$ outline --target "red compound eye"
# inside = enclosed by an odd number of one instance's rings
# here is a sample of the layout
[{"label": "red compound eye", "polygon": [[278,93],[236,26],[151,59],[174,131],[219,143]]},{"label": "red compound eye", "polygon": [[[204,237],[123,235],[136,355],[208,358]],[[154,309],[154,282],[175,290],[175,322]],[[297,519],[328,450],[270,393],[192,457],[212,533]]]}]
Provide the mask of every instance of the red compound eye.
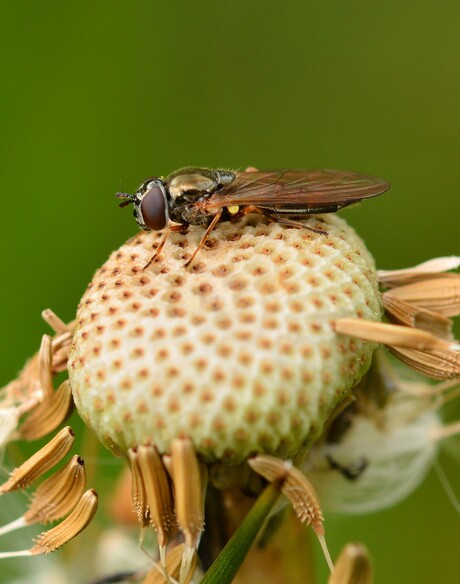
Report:
[{"label": "red compound eye", "polygon": [[153,184],[146,193],[143,198],[140,207],[145,226],[152,230],[161,230],[166,226],[168,219],[168,211],[164,193],[161,187],[157,184]]}]

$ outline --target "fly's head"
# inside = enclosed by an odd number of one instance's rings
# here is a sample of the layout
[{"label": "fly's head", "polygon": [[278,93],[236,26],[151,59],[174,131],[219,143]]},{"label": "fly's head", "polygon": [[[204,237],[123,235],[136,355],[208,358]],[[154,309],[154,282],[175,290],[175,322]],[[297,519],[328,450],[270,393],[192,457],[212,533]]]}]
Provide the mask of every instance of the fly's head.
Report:
[{"label": "fly's head", "polygon": [[200,168],[186,167],[172,173],[164,180],[152,177],[146,180],[133,195],[121,192],[117,193],[117,197],[124,200],[119,206],[123,207],[129,204],[134,204],[134,216],[140,228],[147,231],[158,231],[167,226],[169,220],[179,223],[200,225],[208,222],[209,216],[204,212],[202,203],[215,192],[229,184],[235,179],[235,173],[231,171]]},{"label": "fly's head", "polygon": [[126,193],[120,192],[115,195],[124,201],[119,205],[122,207],[132,203],[134,206],[133,214],[139,227],[146,231],[152,230],[157,231],[163,229],[167,224],[169,220],[169,204],[167,192],[164,184],[162,180],[157,178],[150,178],[145,181],[133,195]]}]

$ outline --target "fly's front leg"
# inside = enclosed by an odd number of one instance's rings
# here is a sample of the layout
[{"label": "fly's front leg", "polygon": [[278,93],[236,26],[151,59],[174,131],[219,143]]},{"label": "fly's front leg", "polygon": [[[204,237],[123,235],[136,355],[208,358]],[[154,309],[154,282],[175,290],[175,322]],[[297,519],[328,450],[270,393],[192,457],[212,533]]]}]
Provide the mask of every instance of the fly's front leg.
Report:
[{"label": "fly's front leg", "polygon": [[185,262],[184,267],[189,267],[195,258],[197,254],[204,245],[210,234],[218,222],[221,217],[222,213],[222,209],[220,209],[214,216],[207,228],[199,243],[189,260]]},{"label": "fly's front leg", "polygon": [[184,235],[188,229],[188,225],[179,224],[181,225],[173,225],[168,227],[165,232],[155,252],[149,260],[143,267],[142,270],[145,271],[152,263],[158,259],[165,244],[170,232],[179,232]]}]

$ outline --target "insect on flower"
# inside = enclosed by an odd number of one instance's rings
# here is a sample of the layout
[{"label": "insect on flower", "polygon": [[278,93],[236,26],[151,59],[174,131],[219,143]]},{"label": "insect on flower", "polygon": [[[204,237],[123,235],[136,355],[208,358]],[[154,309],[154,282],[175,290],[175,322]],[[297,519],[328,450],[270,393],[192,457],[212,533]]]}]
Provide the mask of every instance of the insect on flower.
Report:
[{"label": "insect on flower", "polygon": [[139,226],[145,230],[163,230],[170,221],[178,224],[168,228],[154,255],[146,265],[144,270],[159,256],[170,231],[184,231],[190,225],[208,225],[206,230],[192,256],[185,265],[189,265],[203,246],[212,230],[219,221],[238,219],[249,213],[261,214],[269,219],[291,227],[306,227],[312,231],[325,234],[324,230],[312,228],[301,222],[308,215],[335,212],[356,202],[382,194],[390,187],[389,183],[379,178],[352,172],[326,169],[311,170],[255,171],[242,172],[186,167],[172,173],[164,179],[152,177],[143,182],[134,194],[120,192],[115,195],[122,200],[121,207],[134,203],[134,215]]}]

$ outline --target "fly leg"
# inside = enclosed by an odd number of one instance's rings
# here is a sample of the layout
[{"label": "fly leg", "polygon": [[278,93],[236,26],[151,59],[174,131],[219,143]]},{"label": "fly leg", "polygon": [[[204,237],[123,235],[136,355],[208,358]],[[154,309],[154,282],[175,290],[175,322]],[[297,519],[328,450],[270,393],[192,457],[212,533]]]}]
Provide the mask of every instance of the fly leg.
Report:
[{"label": "fly leg", "polygon": [[178,232],[185,233],[189,225],[174,225],[168,227],[165,232],[159,243],[157,248],[155,252],[149,260],[143,267],[142,270],[144,271],[154,262],[158,259],[170,233],[175,231]]},{"label": "fly leg", "polygon": [[198,245],[194,251],[190,259],[185,262],[184,267],[188,267],[192,263],[200,249],[203,247],[210,234],[218,222],[222,214],[222,209],[221,208],[214,216],[207,228]]},{"label": "fly leg", "polygon": [[272,222],[276,222],[280,224],[299,229],[301,228],[305,228],[313,232],[323,235],[327,235],[326,231],[316,228],[311,227],[300,221],[288,218],[280,214],[275,213],[270,210],[258,207],[254,205],[248,205],[240,209],[238,213],[233,216],[235,220],[239,219],[245,215],[250,213],[261,214]]}]

